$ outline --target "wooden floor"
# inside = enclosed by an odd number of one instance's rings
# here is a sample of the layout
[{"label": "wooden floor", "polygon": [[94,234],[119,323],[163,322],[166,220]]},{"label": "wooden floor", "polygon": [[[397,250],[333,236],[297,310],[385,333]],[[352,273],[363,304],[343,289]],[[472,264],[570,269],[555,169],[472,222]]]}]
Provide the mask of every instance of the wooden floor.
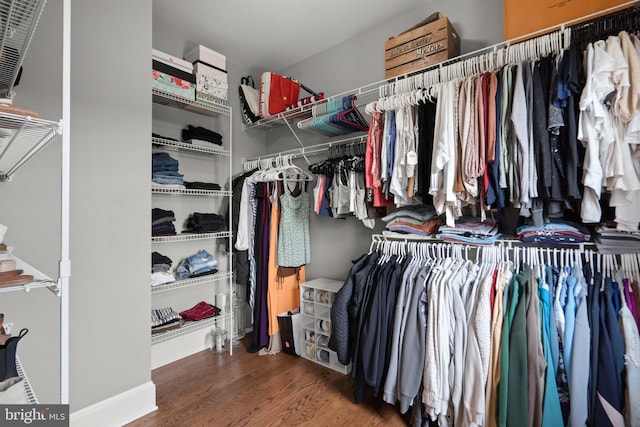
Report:
[{"label": "wooden floor", "polygon": [[367,400],[360,404],[355,404],[353,398],[354,381],[351,375],[344,375],[304,359],[283,353],[261,356],[245,351],[250,342],[250,337],[245,337],[242,347],[234,347],[234,356],[214,354],[204,351],[154,370],[151,377],[156,386],[158,410],[130,424],[131,427],[166,426],[278,426],[282,425],[339,426],[404,426],[409,425],[396,408],[372,396],[369,389]]}]

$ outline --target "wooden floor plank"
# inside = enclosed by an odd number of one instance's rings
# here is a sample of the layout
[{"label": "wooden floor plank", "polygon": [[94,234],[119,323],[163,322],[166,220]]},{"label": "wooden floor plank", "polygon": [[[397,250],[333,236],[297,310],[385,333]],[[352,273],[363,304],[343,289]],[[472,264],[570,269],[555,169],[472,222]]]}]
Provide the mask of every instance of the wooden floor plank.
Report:
[{"label": "wooden floor plank", "polygon": [[354,404],[353,393],[356,384],[351,375],[344,375],[299,357],[294,357],[284,353],[261,356],[245,351],[251,340],[249,336],[244,339],[241,347],[235,347],[233,356],[204,351],[152,371],[152,378],[156,386],[156,402],[159,410],[129,424],[130,427],[193,426],[279,426],[407,426],[407,416],[402,416],[396,408],[372,396],[369,389],[365,403]]}]

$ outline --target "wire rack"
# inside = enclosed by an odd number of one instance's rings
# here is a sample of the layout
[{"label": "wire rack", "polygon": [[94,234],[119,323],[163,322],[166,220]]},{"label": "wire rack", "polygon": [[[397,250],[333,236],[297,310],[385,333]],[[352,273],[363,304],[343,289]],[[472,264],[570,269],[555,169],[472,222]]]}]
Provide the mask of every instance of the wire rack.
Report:
[{"label": "wire rack", "polygon": [[152,287],[151,290],[152,293],[157,293],[164,292],[187,287],[202,285],[219,281],[227,280],[231,278],[233,274],[225,272],[221,273],[220,272],[213,275],[211,275],[193,278],[178,280],[174,282],[162,285]]},{"label": "wire rack", "polygon": [[152,193],[159,194],[185,195],[196,196],[222,197],[226,197],[230,195],[230,191],[211,190],[189,189],[168,188],[164,188],[160,186],[152,186]]},{"label": "wire rack", "polygon": [[269,129],[279,127],[300,120],[312,117],[313,107],[324,104],[330,100],[339,99],[345,96],[352,95],[356,95],[355,105],[359,108],[363,108],[367,104],[376,100],[379,98],[379,88],[384,82],[378,82],[349,91],[341,93],[313,103],[291,109],[273,116],[262,119],[249,126],[244,126],[244,130],[251,129]]},{"label": "wire rack", "polygon": [[[34,277],[34,280],[27,283],[15,286],[0,287],[0,293],[20,291],[28,292],[34,289],[43,288],[48,288],[58,295],[59,295],[59,288],[58,283],[41,272],[18,257],[12,255],[12,257],[16,262],[16,268],[22,270],[24,275],[30,275]],[[11,251],[14,248],[10,248]]]},{"label": "wire rack", "polygon": [[230,313],[226,313],[218,316],[197,321],[189,322],[191,321],[182,321],[179,328],[160,333],[152,334],[152,344],[155,344],[185,334],[208,327],[214,326],[223,321],[230,320]]},{"label": "wire rack", "polygon": [[221,148],[209,147],[202,146],[186,142],[169,140],[164,138],[152,137],[152,144],[159,145],[181,150],[192,151],[214,155],[225,156],[229,156],[230,152]]},{"label": "wire rack", "polygon": [[172,236],[152,236],[152,243],[171,242],[182,242],[189,241],[208,240],[224,238],[227,238],[231,236],[231,233],[227,231],[223,232],[212,233],[190,234],[179,234]]},{"label": "wire rack", "polygon": [[174,108],[186,110],[209,116],[216,115],[214,114],[230,115],[230,107],[227,105],[207,103],[193,100],[165,92],[155,88],[152,88],[153,103],[169,106]]},{"label": "wire rack", "polygon": [[16,357],[16,368],[18,375],[23,378],[23,380],[25,391],[30,400],[30,404],[37,404],[39,403],[36,395],[26,374],[22,366],[18,357]]},{"label": "wire rack", "polygon": [[0,112],[0,181],[6,181],[27,161],[36,154],[58,135],[61,131],[61,127],[59,123],[46,120],[8,113]]},{"label": "wire rack", "polygon": [[45,4],[47,0],[12,0],[0,2],[0,53],[2,57],[0,64],[0,98],[12,98],[12,90],[40,17]]}]

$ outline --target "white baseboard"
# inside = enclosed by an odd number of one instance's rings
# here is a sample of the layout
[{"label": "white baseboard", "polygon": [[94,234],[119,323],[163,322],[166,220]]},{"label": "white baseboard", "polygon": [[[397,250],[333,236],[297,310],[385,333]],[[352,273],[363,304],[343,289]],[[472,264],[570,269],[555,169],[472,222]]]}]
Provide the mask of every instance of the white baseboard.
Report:
[{"label": "white baseboard", "polygon": [[155,399],[155,384],[150,381],[141,385],[70,414],[70,425],[73,427],[117,427],[122,426],[153,411],[157,410]]},{"label": "white baseboard", "polygon": [[210,328],[204,328],[171,338],[151,345],[151,370],[155,369],[186,357],[206,349],[209,349],[211,344]]}]

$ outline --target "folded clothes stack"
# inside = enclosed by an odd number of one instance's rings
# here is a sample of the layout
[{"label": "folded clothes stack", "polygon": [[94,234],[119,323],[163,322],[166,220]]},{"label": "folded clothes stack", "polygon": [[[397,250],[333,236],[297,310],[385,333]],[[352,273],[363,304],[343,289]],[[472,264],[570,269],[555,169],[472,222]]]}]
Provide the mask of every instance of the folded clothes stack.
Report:
[{"label": "folded clothes stack", "polygon": [[163,236],[176,235],[175,227],[173,223],[176,220],[174,212],[170,210],[166,210],[158,208],[152,208],[152,236]]},{"label": "folded clothes stack", "polygon": [[442,223],[442,221],[436,214],[432,208],[422,206],[420,207],[400,209],[382,218],[383,221],[387,223],[386,227],[389,231],[394,232],[424,236],[435,234]]},{"label": "folded clothes stack", "polygon": [[499,236],[497,223],[492,220],[481,221],[480,218],[472,217],[463,217],[456,220],[456,226],[452,227],[445,225],[440,226],[439,231],[436,237],[446,241],[476,245],[493,245]]},{"label": "folded clothes stack", "polygon": [[190,309],[180,312],[181,318],[186,321],[196,321],[220,315],[221,309],[215,306],[205,302],[201,301]]},{"label": "folded clothes stack", "polygon": [[590,237],[586,229],[581,230],[577,227],[564,223],[548,223],[539,227],[527,225],[523,226],[517,228],[517,238],[523,242],[528,243],[557,244],[562,244],[581,243],[589,240]]},{"label": "folded clothes stack", "polygon": [[157,286],[168,283],[171,283],[175,281],[175,277],[173,275],[170,271],[172,264],[172,260],[168,257],[161,254],[157,252],[152,252],[151,282],[151,286]]},{"label": "folded clothes stack", "polygon": [[183,185],[183,175],[178,172],[179,162],[167,153],[163,152],[154,152],[152,155],[152,182],[158,184],[175,186],[180,187]]},{"label": "folded clothes stack", "polygon": [[212,213],[192,213],[187,220],[184,232],[191,233],[212,233],[222,231],[225,227],[225,220],[223,216]]},{"label": "folded clothes stack", "polygon": [[178,328],[181,326],[181,316],[170,307],[166,307],[168,308],[156,309],[151,310],[151,327],[152,333],[159,333]]},{"label": "folded clothes stack", "polygon": [[221,190],[221,189],[220,185],[216,183],[198,182],[190,182],[184,181],[184,185],[187,189],[191,189],[210,190],[217,191]]},{"label": "folded clothes stack", "polygon": [[214,131],[204,128],[204,127],[188,125],[187,127],[182,130],[182,137],[185,142],[189,142],[193,143],[196,141],[203,141],[214,144],[218,145],[222,145],[222,135]]},{"label": "folded clothes stack", "polygon": [[26,275],[22,269],[18,269],[15,261],[9,252],[6,244],[2,243],[7,227],[1,224],[0,225],[0,288],[23,285],[33,281],[34,277],[31,275]]},{"label": "folded clothes stack", "polygon": [[627,231],[617,229],[617,224],[604,224],[594,229],[593,237],[595,242],[600,253],[607,254],[640,253],[640,231]]},{"label": "folded clothes stack", "polygon": [[218,271],[217,267],[218,263],[211,254],[205,250],[202,250],[188,257],[181,261],[176,270],[178,277],[182,279],[214,274]]}]

